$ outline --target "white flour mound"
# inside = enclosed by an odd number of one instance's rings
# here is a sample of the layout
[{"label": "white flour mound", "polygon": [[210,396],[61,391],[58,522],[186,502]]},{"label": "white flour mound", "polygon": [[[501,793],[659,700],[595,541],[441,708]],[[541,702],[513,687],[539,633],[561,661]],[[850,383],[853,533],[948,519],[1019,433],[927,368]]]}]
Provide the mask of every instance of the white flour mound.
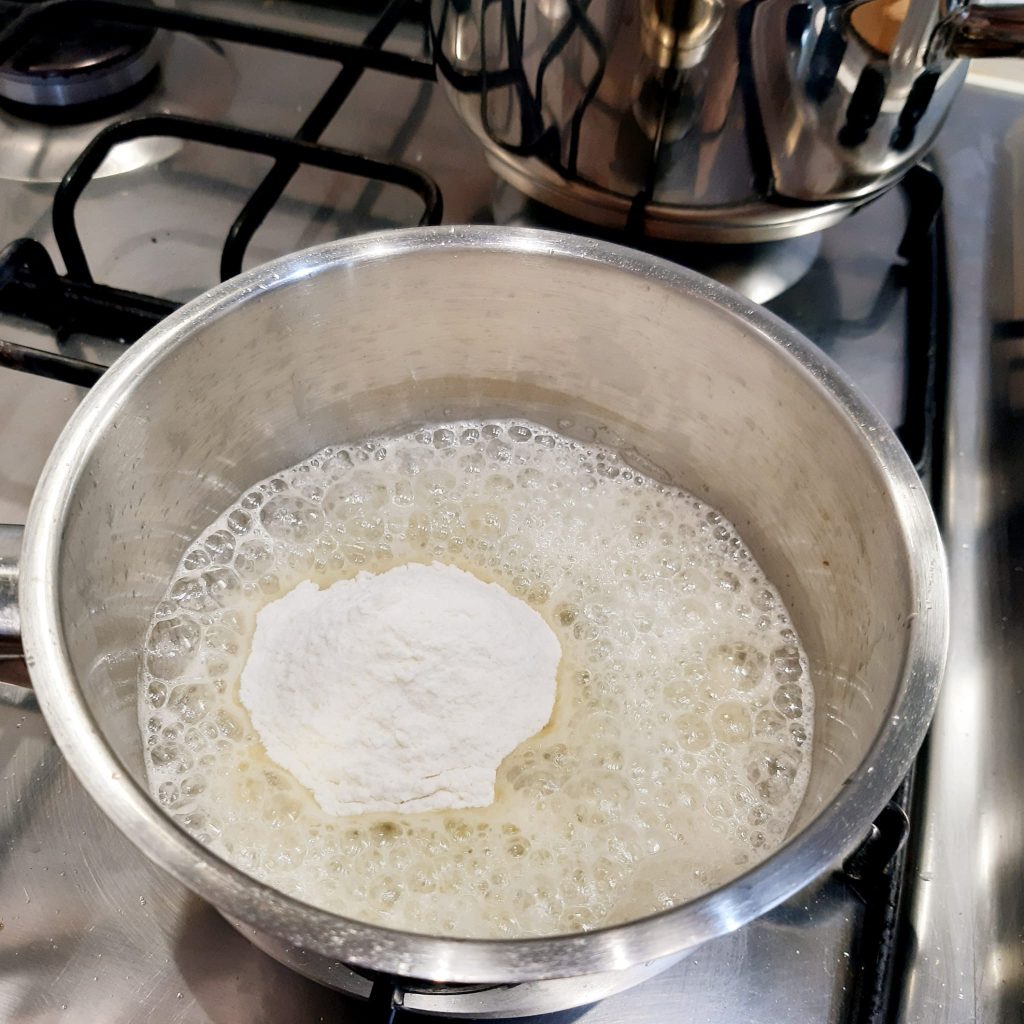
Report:
[{"label": "white flour mound", "polygon": [[540,614],[499,586],[450,565],[413,563],[376,575],[365,572],[321,590],[308,580],[258,612],[251,652],[241,674],[240,696],[270,757],[310,790],[325,813],[343,815],[374,811],[416,811],[487,806],[494,801],[496,772],[503,758],[547,723],[553,710],[560,643]]}]

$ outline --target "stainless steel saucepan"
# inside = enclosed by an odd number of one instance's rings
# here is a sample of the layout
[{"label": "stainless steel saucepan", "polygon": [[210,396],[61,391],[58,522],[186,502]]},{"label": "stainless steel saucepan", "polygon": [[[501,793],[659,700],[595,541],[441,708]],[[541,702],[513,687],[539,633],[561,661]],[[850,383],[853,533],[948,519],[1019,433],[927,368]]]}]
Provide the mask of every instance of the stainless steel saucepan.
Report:
[{"label": "stainless steel saucepan", "polygon": [[[372,235],[311,249],[247,272],[191,302],[144,337],[99,381],[69,422],[44,469],[25,529],[19,591],[21,626],[30,673],[49,726],[75,773],[103,810],[145,853],[214,905],[263,947],[328,985],[368,989],[369,982],[340,964],[399,976],[406,1006],[474,1016],[523,1014],[593,1001],[671,964],[690,948],[744,924],[799,890],[856,845],[906,772],[928,727],[947,643],[945,560],[932,513],[913,468],[892,432],[825,357],[784,323],[706,278],[644,254],[565,234],[488,227],[420,229]],[[517,941],[461,941],[370,926],[313,908],[254,880],[190,838],[150,796],[145,783],[135,700],[140,651],[151,614],[189,540],[252,483],[330,444],[442,419],[514,415],[631,452],[726,512],[783,594],[808,651],[817,701],[813,768],[805,800],[785,846],[740,878],[685,906],[593,933]]]},{"label": "stainless steel saucepan", "polygon": [[484,144],[494,169],[523,192],[566,213],[612,228],[629,226],[655,236],[712,242],[754,242],[794,236],[827,227],[892,185],[929,149],[967,73],[966,56],[1017,54],[1024,50],[1024,6],[968,4],[962,0],[520,0],[431,0],[434,52],[440,75],[458,112]]}]

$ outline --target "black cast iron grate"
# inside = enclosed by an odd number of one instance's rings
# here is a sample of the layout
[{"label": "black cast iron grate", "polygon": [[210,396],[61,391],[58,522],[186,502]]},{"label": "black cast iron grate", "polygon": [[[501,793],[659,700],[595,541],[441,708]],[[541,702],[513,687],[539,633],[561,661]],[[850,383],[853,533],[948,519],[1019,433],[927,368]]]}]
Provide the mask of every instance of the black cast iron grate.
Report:
[{"label": "black cast iron grate", "polygon": [[[112,0],[51,0],[24,8],[0,35],[0,63],[10,56],[37,32],[71,15],[185,33],[340,62],[341,70],[292,138],[184,117],[161,115],[119,121],[100,132],[79,156],[57,188],[52,207],[54,237],[67,273],[58,274],[44,246],[30,239],[19,239],[0,254],[0,312],[44,324],[61,339],[78,332],[130,343],[178,307],[172,302],[94,282],[76,227],[75,204],[109,152],[116,144],[147,136],[168,136],[274,158],[273,166],[243,206],[227,234],[220,261],[221,281],[240,272],[247,246],[301,165],[314,166],[404,188],[416,194],[424,205],[419,224],[440,224],[444,201],[434,181],[422,171],[394,161],[378,160],[317,142],[365,72],[371,70],[423,81],[434,80],[432,62],[383,49],[385,43],[402,20],[420,16],[416,0],[392,0],[359,46],[207,16]],[[78,384],[92,383],[105,367],[0,340],[0,363]]]}]

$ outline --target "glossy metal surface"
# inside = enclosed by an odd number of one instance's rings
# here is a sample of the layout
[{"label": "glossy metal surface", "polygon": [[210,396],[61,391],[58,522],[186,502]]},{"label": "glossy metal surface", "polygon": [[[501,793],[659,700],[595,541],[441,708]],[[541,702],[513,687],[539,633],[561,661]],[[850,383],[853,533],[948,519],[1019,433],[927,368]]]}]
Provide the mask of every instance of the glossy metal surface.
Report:
[{"label": "glossy metal surface", "polygon": [[967,71],[954,52],[1017,52],[1024,37],[1018,22],[978,6],[968,15],[945,0],[766,0],[755,5],[733,0],[602,0],[527,0],[522,4],[433,0],[432,12],[438,68],[456,109],[486,147],[495,171],[525,193],[564,212],[613,228],[639,224],[652,236],[714,242],[754,242],[795,236],[827,227],[891,185],[930,148]]},{"label": "glossy metal surface", "polygon": [[22,531],[20,526],[0,525],[0,656],[12,656],[21,653],[20,630],[20,618],[17,602],[18,564],[21,549]]},{"label": "glossy metal surface", "polygon": [[[400,975],[470,983],[532,980],[619,970],[682,952],[756,917],[801,887],[855,845],[907,769],[930,719],[946,645],[945,563],[930,509],[907,457],[890,431],[809,344],[787,326],[693,273],[632,251],[571,236],[481,228],[414,230],[339,242],[266,265],[219,287],[170,317],[117,362],[76,412],[47,463],[26,526],[20,597],[28,663],[49,725],[74,770],[104,810],[147,854],[231,916],[315,953]],[[791,840],[765,863],[706,897],[652,918],[587,935],[492,943],[415,936],[363,925],[315,910],[252,881],[199,846],[168,819],[144,791],[135,704],[138,652],[150,612],[190,536],[246,485],[328,443],[442,418],[513,413],[584,435],[601,437],[711,501],[737,523],[770,578],[777,581],[809,651],[818,703],[812,779]],[[195,380],[232,380],[230,401],[220,388],[195,388]]]},{"label": "glossy metal surface", "polygon": [[[23,708],[6,710],[0,693],[0,839],[9,849],[0,878],[0,905],[16,909],[1,918],[0,958],[19,967],[0,975],[0,1019],[15,1006],[24,1022],[40,1024],[59,1012],[62,1024],[94,1024],[95,988],[104,985],[104,1019],[129,1021],[144,1011],[152,1020],[228,1023],[257,1018],[252,1006],[262,998],[283,1024],[306,1024],[320,1015],[347,1024],[377,1024],[359,1001],[331,997],[294,972],[282,971],[248,943],[237,941],[218,916],[177,883],[131,846],[83,792],[41,723],[31,730]],[[544,1024],[654,1024],[665,1020],[665,1007],[685,1007],[687,1024],[825,1024],[849,1024],[863,967],[857,945],[865,907],[837,872],[827,875],[744,928],[706,944],[664,973],[588,1009],[544,1018]],[[899,424],[902,413],[905,312],[897,293],[884,300],[881,293],[906,217],[897,190],[821,238],[818,258],[808,277],[779,300],[774,308],[809,334],[846,369],[889,422]],[[15,442],[0,445],[0,518],[23,520],[38,473],[66,418],[85,392],[51,381],[0,369],[0,440]],[[424,165],[458,170],[444,181],[446,203],[461,217],[478,207],[490,181],[472,139],[461,132],[444,97],[435,91],[429,114],[410,152],[423,154]],[[165,243],[131,264],[137,286],[151,291],[182,287],[168,267],[191,275],[166,257],[174,242]],[[155,206],[168,216],[160,235],[171,237],[181,195],[195,196],[195,184],[175,159],[167,166],[189,191],[157,193]],[[62,851],[87,847],[89,885],[77,874],[40,856],[40,850]],[[49,749],[58,773],[59,802],[34,799],[45,777],[35,767]],[[98,267],[105,280],[124,280],[116,234]],[[75,339],[70,350],[108,361],[118,350]],[[48,951],[55,940],[67,955],[57,975]],[[69,914],[74,921],[61,936],[54,936],[54,922]],[[0,679],[10,679],[15,664],[0,663]],[[101,200],[88,213],[96,219],[109,206]],[[276,950],[300,966],[301,953]],[[243,980],[233,987],[233,963]],[[5,333],[17,329],[9,320],[0,325]],[[7,204],[8,216],[24,206]],[[26,904],[23,887],[35,895]]]},{"label": "glossy metal surface", "polygon": [[907,935],[911,948],[898,1021],[902,1024],[996,1024],[1020,1020],[1024,999],[1024,802],[1021,795],[1024,759],[1021,725],[1024,720],[1024,417],[1024,224],[1019,203],[1024,185],[1024,100],[987,89],[964,97],[958,111],[958,127],[941,152],[949,182],[970,182],[969,196],[953,194],[949,235],[954,304],[950,418],[943,523],[950,559],[950,579],[957,606],[944,691],[927,747],[925,801],[916,854],[916,875]]},{"label": "glossy metal surface", "polygon": [[[1011,126],[1024,116],[1024,96],[977,89],[968,83],[939,138],[937,152],[946,187],[953,261],[954,361],[950,470],[958,480],[944,514],[956,598],[950,664],[927,762],[917,772],[934,794],[919,824],[930,852],[906,890],[917,905],[902,951],[907,983],[901,1020],[921,1024],[1003,1024],[1018,1017],[1022,996],[1011,980],[1024,917],[1020,894],[1019,789],[1024,753],[1013,728],[1024,716],[1014,682],[1019,612],[984,605],[985,595],[1009,595],[1016,562],[974,538],[1006,532],[1007,516],[990,511],[999,487],[989,487],[987,398],[989,335],[986,293],[1008,287],[1010,274],[986,278],[986,266],[995,260],[1012,271],[1004,248],[993,257],[988,233],[1012,231],[1015,194],[1008,181],[993,182],[993,163]],[[239,1021],[376,1023],[361,1003],[339,997],[280,967],[229,928],[220,916],[136,850],[94,805],[69,770],[25,690],[0,688],[0,1019],[33,1024],[96,1024],[96,1020],[234,1024]],[[700,948],[667,972],[590,1008],[544,1018],[544,1024],[659,1024],[674,1016],[690,1024],[851,1024],[861,961],[857,946],[861,904],[836,875],[827,875],[764,917]],[[189,151],[86,193],[82,213],[86,247],[100,280],[180,298],[199,292],[216,274],[219,234],[238,210],[237,170]],[[897,189],[822,235],[821,255],[806,279],[771,305],[840,363],[892,424],[901,422],[904,310],[897,294],[884,303],[879,288],[893,259],[904,217]],[[355,108],[330,130],[329,141],[379,154],[399,153],[439,177],[453,221],[490,220],[493,182],[474,139],[459,125],[440,91],[409,84],[379,76],[357,89]],[[83,390],[0,368],[0,522],[22,522],[41,465]],[[232,74],[240,78],[229,117],[241,123],[292,131],[332,76],[331,67],[228,48]],[[303,230],[282,216],[257,237],[259,258],[368,225],[347,192],[324,200],[337,217]],[[51,245],[47,190],[0,181],[0,221],[5,239],[29,233]],[[317,29],[357,39],[361,23],[349,12],[317,7]],[[109,362],[120,348],[76,336],[61,350]],[[236,0],[217,0],[224,14],[269,18],[272,8]],[[52,339],[0,318],[3,335],[48,348]],[[980,856],[980,821],[1007,823],[1001,839]],[[1019,502],[1019,482],[1007,480],[1004,508]],[[0,661],[0,679],[9,679],[17,663]],[[56,146],[60,134],[51,128],[44,142]],[[308,219],[304,201],[291,208]]]},{"label": "glossy metal surface", "polygon": [[[105,1020],[216,1021],[260,1020],[258,1004],[275,1023],[302,1024],[319,1019],[376,1024],[362,1003],[331,995],[296,973],[281,969],[224,925],[223,919],[135,849],[95,806],[68,770],[39,716],[3,703],[23,690],[0,691],[0,841],[6,847],[0,879],[1,961],[12,968],[0,973],[0,1015],[33,1024],[95,1024],[98,1005]],[[545,1024],[649,1024],[665,1020],[666,1007],[685,1007],[687,1024],[825,1024],[846,1024],[855,1017],[863,960],[858,946],[865,906],[836,870],[745,927],[709,943],[646,983],[584,1010],[545,1017]],[[86,192],[81,204],[83,237],[98,279],[180,299],[198,293],[215,277],[222,234],[238,209],[239,187],[254,188],[260,170],[189,150]],[[888,277],[907,215],[899,191],[894,190],[823,235],[810,273],[772,306],[840,363],[890,424],[903,418],[905,305]],[[501,206],[510,188],[496,184],[479,148],[438,88],[377,76],[364,82],[326,138],[335,144],[422,164],[439,180],[452,221],[508,221]],[[23,522],[39,472],[62,427],[84,390],[0,368],[0,521]],[[331,79],[331,67],[228,46],[226,58],[234,80],[229,118],[237,122],[291,132]],[[401,208],[328,178],[321,193],[303,187],[256,238],[254,258],[266,259],[297,246],[401,220]],[[52,246],[48,189],[0,181],[0,221],[6,238],[28,233]],[[316,30],[354,40],[369,27],[351,12],[317,7]],[[77,335],[60,343],[62,352],[110,363],[123,348]],[[3,335],[44,348],[55,345],[48,335],[0,318]],[[217,0],[224,15],[270,17],[271,7],[254,8],[244,0]],[[34,799],[51,784],[36,765],[51,756],[60,800]],[[65,850],[89,849],[87,875],[66,870]],[[552,225],[544,210],[534,205],[515,214],[520,224]],[[952,132],[969,140],[985,120],[974,115]],[[14,679],[23,663],[0,660],[0,679]],[[968,197],[971,175],[950,185],[955,198]],[[62,130],[50,128],[45,144],[56,145]],[[410,31],[402,39],[414,52],[419,36]],[[59,963],[50,952],[53,942],[62,948]],[[54,922],[71,920],[57,936]]]},{"label": "glossy metal surface", "polygon": [[4,840],[0,866],[0,1019],[11,1022],[69,1021],[75,1024],[152,1021],[162,1024],[269,1024],[360,1020],[346,1012],[347,1003],[336,994],[312,985],[265,956],[232,929],[214,910],[145,859],[82,792],[46,728],[31,691],[0,683],[0,823]]},{"label": "glossy metal surface", "polygon": [[[31,1024],[155,1021],[164,1024],[306,1024],[322,1020],[337,1024],[380,1024],[361,1000],[347,998],[311,982],[264,955],[208,905],[142,855],[84,793],[52,739],[29,691],[0,684],[0,833],[4,837],[0,876],[0,1020]],[[685,1007],[687,1024],[768,1024],[846,1020],[850,958],[825,954],[837,928],[849,939],[854,925],[841,887],[825,881],[812,887],[796,904],[783,906],[737,932],[707,944],[675,968],[584,1010],[548,1015],[536,1024],[647,1024],[666,1020],[666,1008]]]},{"label": "glossy metal surface", "polygon": [[[758,303],[765,304],[789,289],[804,278],[819,259],[823,235],[819,233],[759,243],[691,244],[658,239],[630,237],[631,244],[689,267],[713,278]],[[568,216],[529,198],[503,180],[495,190],[492,205],[493,222],[503,225],[541,227],[573,233],[597,235],[613,241],[621,240],[621,234],[614,231],[596,229],[592,222]]]}]

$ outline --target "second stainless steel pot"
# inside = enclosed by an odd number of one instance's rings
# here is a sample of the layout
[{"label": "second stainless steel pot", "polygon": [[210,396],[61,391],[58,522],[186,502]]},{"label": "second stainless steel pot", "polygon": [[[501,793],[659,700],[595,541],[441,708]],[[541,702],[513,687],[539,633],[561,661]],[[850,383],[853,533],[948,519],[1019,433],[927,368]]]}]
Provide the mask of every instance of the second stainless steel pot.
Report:
[{"label": "second stainless steel pot", "polygon": [[[441,989],[405,981],[407,1006],[473,1016],[523,1014],[590,1001],[672,963],[682,952],[745,923],[800,889],[858,843],[909,767],[933,711],[945,651],[947,598],[943,552],[930,506],[896,437],[813,346],[780,321],[703,277],[650,256],[572,236],[490,228],[435,228],[368,236],[303,252],[243,274],[185,306],[136,344],[95,387],[72,418],[49,459],[30,511],[19,591],[25,648],[40,704],[66,759],[103,810],[143,851],[219,909],[262,946],[324,983],[358,988],[359,977],[337,963],[450,985]],[[136,705],[140,652],[153,609],[189,541],[252,483],[326,446],[441,419],[520,415],[582,438],[598,438],[710,501],[730,517],[786,600],[809,656],[816,695],[815,745],[809,789],[787,842],[763,863],[703,898],[646,919],[586,934],[513,941],[463,941],[375,927],[316,909],[254,880],[198,843],[148,794]]]},{"label": "second stainless steel pot", "polygon": [[826,227],[893,184],[929,149],[967,72],[962,55],[1018,53],[1024,43],[1024,8],[968,6],[943,0],[521,0],[432,0],[432,19],[436,62],[456,109],[484,144],[494,169],[521,191],[571,215],[613,228],[631,227],[653,235],[698,241],[751,242],[794,236]]}]

